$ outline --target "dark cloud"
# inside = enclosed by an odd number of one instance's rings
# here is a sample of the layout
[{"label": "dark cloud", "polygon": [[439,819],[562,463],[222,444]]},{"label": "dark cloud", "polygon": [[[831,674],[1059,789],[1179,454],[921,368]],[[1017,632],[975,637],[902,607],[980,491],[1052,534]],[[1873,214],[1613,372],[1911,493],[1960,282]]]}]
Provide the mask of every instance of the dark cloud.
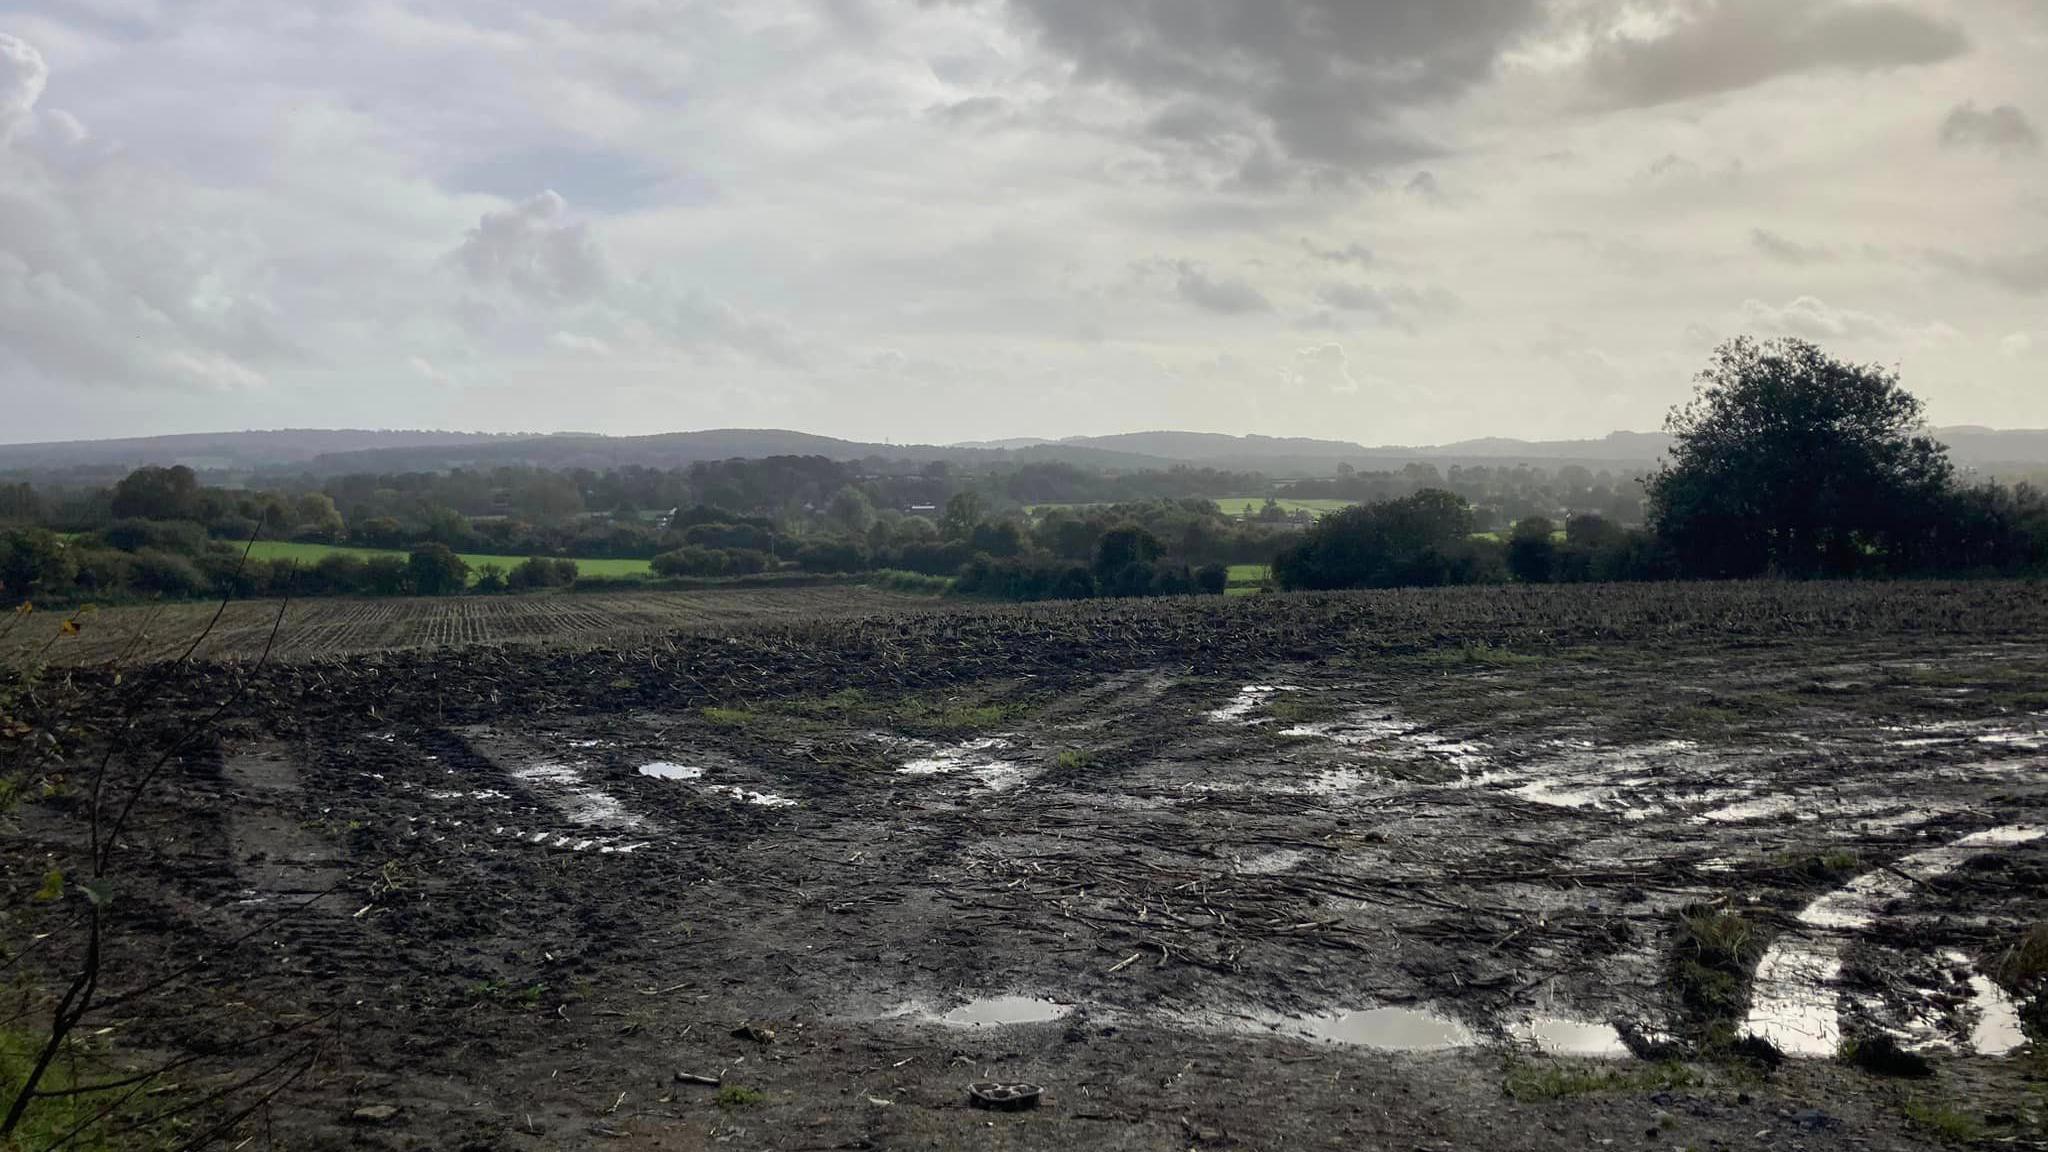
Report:
[{"label": "dark cloud", "polygon": [[1756,228],[1751,231],[1751,243],[1753,248],[1766,256],[1783,263],[1795,265],[1804,265],[1833,261],[1836,257],[1833,250],[1823,245],[1811,245],[1798,242],[1766,229]]},{"label": "dark cloud", "polygon": [[2041,133],[2020,109],[2008,104],[1981,111],[1972,101],[1953,109],[1945,119],[1938,138],[1944,147],[1981,147],[2004,153],[2039,151],[2042,145]]},{"label": "dark cloud", "polygon": [[1372,250],[1357,242],[1351,242],[1340,248],[1323,248],[1305,237],[1302,242],[1304,248],[1318,260],[1331,263],[1354,265],[1362,267],[1371,265],[1376,257]]},{"label": "dark cloud", "polygon": [[1244,314],[1269,311],[1272,305],[1265,295],[1247,281],[1233,277],[1214,277],[1198,265],[1183,263],[1178,266],[1176,289],[1181,298],[1203,309],[1221,314]]},{"label": "dark cloud", "polygon": [[1399,127],[1398,116],[1407,108],[1459,95],[1490,75],[1502,51],[1537,23],[1544,9],[1539,0],[1138,0],[1007,0],[1041,32],[1045,44],[1075,61],[1084,77],[1113,82],[1154,97],[1212,102],[1247,111],[1286,158],[1312,165],[1356,169],[1417,158],[1434,150]]},{"label": "dark cloud", "polygon": [[1649,106],[1750,87],[1782,76],[1828,70],[1868,71],[1934,63],[1952,58],[1967,50],[1968,41],[1961,28],[1893,2],[1850,2],[1846,0],[1678,0],[1670,5],[1675,22],[1659,34],[1647,37],[1619,34],[1604,41],[1591,56],[1592,79],[1618,104]]},{"label": "dark cloud", "polygon": [[1935,265],[2016,293],[2030,296],[2048,293],[2048,245],[2028,251],[1980,259],[1951,252],[1932,252],[1927,256]]}]

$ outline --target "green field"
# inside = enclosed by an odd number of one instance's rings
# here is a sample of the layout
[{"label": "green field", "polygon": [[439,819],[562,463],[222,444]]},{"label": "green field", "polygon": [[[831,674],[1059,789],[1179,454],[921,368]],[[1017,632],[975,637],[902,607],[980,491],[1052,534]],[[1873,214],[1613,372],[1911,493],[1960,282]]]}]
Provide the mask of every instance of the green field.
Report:
[{"label": "green field", "polygon": [[[329,554],[343,554],[366,558],[377,555],[407,556],[407,551],[402,549],[379,549],[278,541],[257,541],[250,552],[253,557],[266,560],[289,558],[310,566]],[[651,562],[643,559],[576,559],[579,575],[597,577],[652,576]],[[473,571],[487,563],[509,571],[528,557],[470,553],[458,553]]]},{"label": "green field", "polygon": [[1242,564],[1229,566],[1229,571],[1226,596],[1240,596],[1254,594],[1270,580],[1271,569],[1265,565]]},{"label": "green field", "polygon": [[[1352,506],[1356,501],[1333,499],[1292,500],[1283,498],[1276,501],[1283,511],[1290,512],[1305,511],[1317,517]],[[1226,514],[1236,516],[1255,516],[1264,508],[1266,497],[1231,496],[1216,499],[1215,503]]]}]

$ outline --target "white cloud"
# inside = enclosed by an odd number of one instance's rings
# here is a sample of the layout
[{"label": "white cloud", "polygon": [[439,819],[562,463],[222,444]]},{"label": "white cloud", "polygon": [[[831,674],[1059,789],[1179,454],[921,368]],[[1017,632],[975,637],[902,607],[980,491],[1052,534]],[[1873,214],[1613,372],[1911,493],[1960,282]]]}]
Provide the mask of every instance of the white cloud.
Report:
[{"label": "white cloud", "polygon": [[2007,360],[2017,360],[2025,358],[2033,352],[2035,345],[2033,338],[2028,333],[2016,332],[2003,337],[1999,342],[1999,351]]},{"label": "white cloud", "polygon": [[569,220],[567,202],[553,190],[545,190],[507,210],[487,212],[464,240],[454,257],[470,278],[479,284],[502,285],[541,300],[580,300],[603,290],[606,277],[603,259],[584,223]]},{"label": "white cloud", "polygon": [[1302,348],[1297,352],[1293,364],[1283,370],[1282,379],[1290,385],[1335,396],[1350,396],[1359,393],[1361,385],[1351,371],[1349,359],[1342,345],[1335,342]]},{"label": "white cloud", "polygon": [[1752,299],[1744,301],[1741,312],[1745,326],[1766,334],[1796,336],[1819,342],[1834,341],[1932,346],[1959,340],[1961,335],[1953,326],[1938,320],[1914,323],[1846,308],[1838,308],[1812,296],[1801,296],[1780,307]]},{"label": "white cloud", "polygon": [[32,46],[15,37],[0,32],[0,143],[27,124],[47,84],[48,68],[40,53]]}]

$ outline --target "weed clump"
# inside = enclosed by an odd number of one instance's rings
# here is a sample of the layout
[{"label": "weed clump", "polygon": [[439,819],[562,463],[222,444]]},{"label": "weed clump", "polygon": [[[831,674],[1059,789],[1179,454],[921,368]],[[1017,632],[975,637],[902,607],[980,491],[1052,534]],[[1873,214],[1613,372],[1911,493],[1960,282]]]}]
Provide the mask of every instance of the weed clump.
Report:
[{"label": "weed clump", "polygon": [[752,1108],[766,1101],[766,1094],[759,1090],[737,1085],[727,1085],[720,1088],[714,1097],[715,1101],[720,1107],[732,1110]]},{"label": "weed clump", "polygon": [[1682,1064],[1670,1062],[1631,1066],[1581,1064],[1551,1061],[1512,1060],[1508,1065],[1503,1089],[1518,1103],[1531,1103],[1572,1098],[1604,1092],[1637,1092],[1670,1091],[1691,1087],[1698,1082],[1694,1073]]}]

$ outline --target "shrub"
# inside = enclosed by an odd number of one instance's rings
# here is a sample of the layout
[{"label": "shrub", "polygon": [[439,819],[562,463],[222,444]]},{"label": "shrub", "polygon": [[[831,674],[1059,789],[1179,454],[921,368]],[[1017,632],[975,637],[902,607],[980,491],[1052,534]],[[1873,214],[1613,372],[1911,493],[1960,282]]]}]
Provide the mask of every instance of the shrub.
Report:
[{"label": "shrub", "polygon": [[133,554],[130,586],[138,591],[169,597],[181,597],[195,595],[206,589],[209,582],[192,560],[180,555],[156,549],[144,549]]},{"label": "shrub", "polygon": [[535,556],[528,559],[515,566],[505,578],[506,585],[512,589],[525,590],[568,586],[577,580],[578,568],[574,561]]},{"label": "shrub", "polygon": [[468,582],[469,566],[446,545],[430,543],[414,549],[410,554],[407,564],[408,583],[415,593],[426,596],[450,595],[462,591]]},{"label": "shrub", "polygon": [[494,563],[485,563],[477,568],[473,590],[480,594],[494,594],[504,591],[507,586],[506,570]]},{"label": "shrub", "polygon": [[388,554],[379,554],[370,557],[364,562],[363,589],[374,595],[392,596],[404,594],[409,587],[407,559]]},{"label": "shrub", "polygon": [[331,553],[321,557],[311,568],[303,573],[300,588],[303,595],[334,595],[359,594],[368,590],[367,564],[360,556],[344,553]]},{"label": "shrub", "polygon": [[55,534],[40,528],[21,528],[0,531],[0,590],[11,598],[56,594],[71,587],[76,571],[70,551]]},{"label": "shrub", "polygon": [[[123,551],[136,552],[145,549],[152,549],[196,557],[206,550],[209,540],[206,530],[199,524],[188,521],[157,521],[130,519],[116,522],[100,532],[100,538],[109,546]],[[244,533],[242,538],[246,540],[249,533]]]}]

